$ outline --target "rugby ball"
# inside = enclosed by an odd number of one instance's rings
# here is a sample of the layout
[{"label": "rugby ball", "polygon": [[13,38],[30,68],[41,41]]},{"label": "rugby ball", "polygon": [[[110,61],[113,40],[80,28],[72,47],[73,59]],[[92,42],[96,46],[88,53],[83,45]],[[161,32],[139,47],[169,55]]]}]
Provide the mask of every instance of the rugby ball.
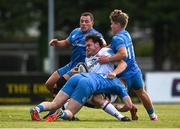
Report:
[{"label": "rugby ball", "polygon": [[76,67],[78,68],[78,72],[80,73],[84,72],[88,72],[87,66],[83,63],[81,62],[79,63],[78,63]]}]

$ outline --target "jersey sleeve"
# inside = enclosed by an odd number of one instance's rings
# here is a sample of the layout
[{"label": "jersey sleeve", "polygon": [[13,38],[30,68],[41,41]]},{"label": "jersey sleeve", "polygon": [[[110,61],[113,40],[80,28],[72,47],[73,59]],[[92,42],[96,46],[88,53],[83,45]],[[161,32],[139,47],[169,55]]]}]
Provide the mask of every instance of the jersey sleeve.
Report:
[{"label": "jersey sleeve", "polygon": [[75,29],[71,32],[67,38],[67,39],[70,43],[71,45],[73,41],[72,38],[73,36],[76,32],[78,28]]},{"label": "jersey sleeve", "polygon": [[124,41],[125,40],[121,37],[114,36],[112,39],[111,46],[112,44],[113,49],[115,49],[115,51],[119,51],[117,50],[122,47],[126,47]]}]

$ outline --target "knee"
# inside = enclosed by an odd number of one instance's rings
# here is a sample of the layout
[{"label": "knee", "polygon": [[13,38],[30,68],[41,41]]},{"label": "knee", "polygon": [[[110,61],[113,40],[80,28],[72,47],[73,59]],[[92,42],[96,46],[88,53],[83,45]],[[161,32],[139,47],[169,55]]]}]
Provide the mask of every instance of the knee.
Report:
[{"label": "knee", "polygon": [[53,87],[55,86],[52,86],[47,80],[45,84],[45,85],[47,89],[51,92],[53,91]]},{"label": "knee", "polygon": [[64,110],[63,114],[61,116],[62,119],[67,120],[72,120],[73,116],[73,113],[69,110],[65,109],[67,110]]},{"label": "knee", "polygon": [[51,85],[48,80],[47,82],[46,80],[45,85],[47,87],[51,87]]},{"label": "knee", "polygon": [[102,105],[104,101],[103,100],[103,96],[101,95],[94,95],[91,100],[92,100],[92,101],[95,105],[100,106]]}]

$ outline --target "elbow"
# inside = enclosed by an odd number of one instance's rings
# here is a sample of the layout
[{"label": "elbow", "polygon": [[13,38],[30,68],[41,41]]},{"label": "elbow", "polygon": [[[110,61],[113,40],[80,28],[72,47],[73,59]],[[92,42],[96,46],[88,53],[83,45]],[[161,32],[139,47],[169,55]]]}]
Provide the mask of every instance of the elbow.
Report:
[{"label": "elbow", "polygon": [[127,63],[124,63],[124,69],[128,68],[127,67]]},{"label": "elbow", "polygon": [[127,65],[124,61],[123,66],[122,70],[124,71],[127,67]]},{"label": "elbow", "polygon": [[127,67],[127,63],[126,62],[122,60],[122,71],[124,71]]},{"label": "elbow", "polygon": [[123,59],[128,58],[128,54],[127,53],[123,53]]}]

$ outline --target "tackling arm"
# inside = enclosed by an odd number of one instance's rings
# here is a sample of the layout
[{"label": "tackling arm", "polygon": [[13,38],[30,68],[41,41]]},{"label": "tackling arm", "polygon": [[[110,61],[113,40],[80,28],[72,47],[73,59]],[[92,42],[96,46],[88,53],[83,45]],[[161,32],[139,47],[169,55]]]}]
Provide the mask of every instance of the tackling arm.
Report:
[{"label": "tackling arm", "polygon": [[121,49],[120,47],[116,54],[110,57],[106,56],[101,56],[99,59],[99,61],[101,64],[109,62],[116,62],[128,57],[127,51],[125,47],[121,47]]},{"label": "tackling arm", "polygon": [[114,62],[119,61],[127,57],[128,57],[127,51],[125,47],[120,47],[122,48],[119,48],[118,52],[114,55],[110,57],[109,58],[109,62]]},{"label": "tackling arm", "polygon": [[108,74],[108,78],[112,78],[116,77],[116,75],[122,72],[126,69],[127,65],[125,61],[121,60],[122,61],[119,61],[118,65],[114,70],[114,71]]}]

